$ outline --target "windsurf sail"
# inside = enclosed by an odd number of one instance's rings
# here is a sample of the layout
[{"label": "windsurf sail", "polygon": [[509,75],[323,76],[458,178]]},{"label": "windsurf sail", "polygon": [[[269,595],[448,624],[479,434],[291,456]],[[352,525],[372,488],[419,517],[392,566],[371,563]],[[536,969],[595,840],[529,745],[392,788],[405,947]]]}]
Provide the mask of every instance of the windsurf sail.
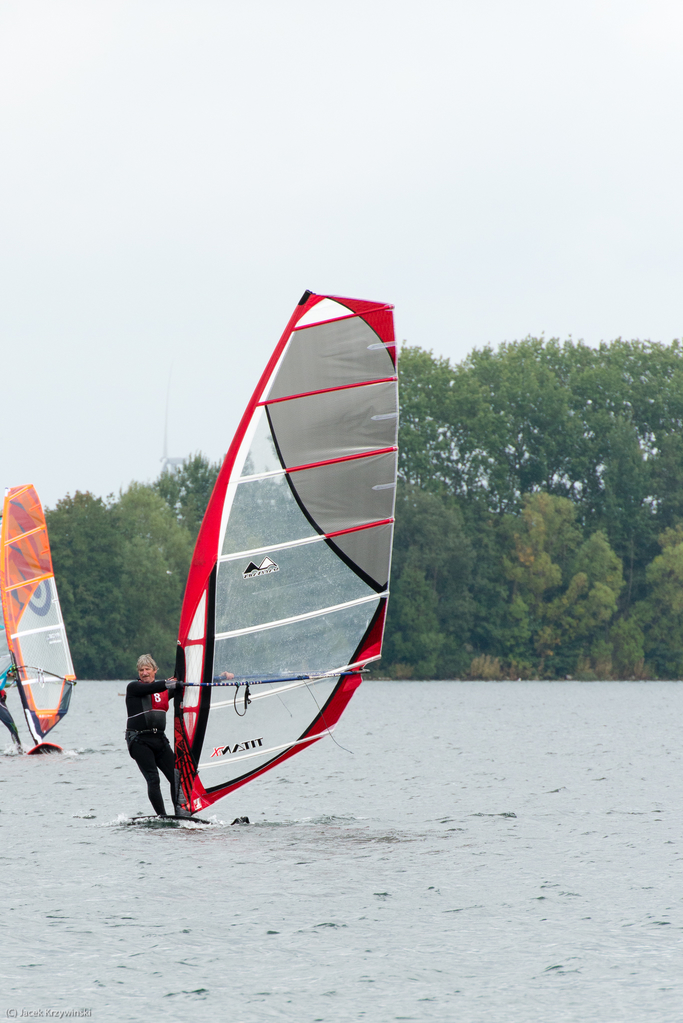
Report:
[{"label": "windsurf sail", "polygon": [[0,539],[0,592],[6,641],[29,731],[38,744],[67,712],[75,677],[55,582],[44,514],[38,495],[31,485],[7,490],[4,501]]},{"label": "windsurf sail", "polygon": [[361,667],[380,657],[388,594],[396,490],[398,409],[396,355],[392,306],[381,303],[305,293],[293,314],[246,409],[219,474],[196,543],[181,614],[176,674],[188,684],[176,701],[175,740],[179,809],[193,814],[330,733],[361,680]]},{"label": "windsurf sail", "polygon": [[[12,657],[9,648],[2,610],[2,604],[0,600],[0,689],[4,689],[7,684],[7,678],[12,666]],[[2,527],[2,516],[0,513],[0,536]]]}]

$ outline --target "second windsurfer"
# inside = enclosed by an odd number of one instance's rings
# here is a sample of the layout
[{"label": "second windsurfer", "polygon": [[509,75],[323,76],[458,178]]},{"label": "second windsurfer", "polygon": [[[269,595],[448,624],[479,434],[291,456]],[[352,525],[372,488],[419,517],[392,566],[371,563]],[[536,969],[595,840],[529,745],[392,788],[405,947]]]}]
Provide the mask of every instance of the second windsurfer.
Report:
[{"label": "second windsurfer", "polygon": [[167,816],[160,786],[159,768],[170,783],[172,801],[175,808],[175,789],[174,754],[165,733],[166,713],[169,708],[168,694],[184,684],[175,679],[165,680],[156,680],[157,665],[151,655],[145,654],[137,659],[138,679],[129,683],[126,692],[127,723],[125,736],[130,756],[135,760],[147,783],[149,799],[157,815],[163,817]]}]

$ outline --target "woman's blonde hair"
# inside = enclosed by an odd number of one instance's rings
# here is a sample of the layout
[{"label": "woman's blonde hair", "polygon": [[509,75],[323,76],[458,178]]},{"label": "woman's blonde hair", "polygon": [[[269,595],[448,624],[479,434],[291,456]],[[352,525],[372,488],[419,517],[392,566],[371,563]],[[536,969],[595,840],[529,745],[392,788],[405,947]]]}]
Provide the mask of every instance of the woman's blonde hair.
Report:
[{"label": "woman's blonde hair", "polygon": [[138,658],[137,663],[137,668],[138,672],[142,667],[152,667],[156,671],[158,670],[158,666],[150,654],[143,654]]}]

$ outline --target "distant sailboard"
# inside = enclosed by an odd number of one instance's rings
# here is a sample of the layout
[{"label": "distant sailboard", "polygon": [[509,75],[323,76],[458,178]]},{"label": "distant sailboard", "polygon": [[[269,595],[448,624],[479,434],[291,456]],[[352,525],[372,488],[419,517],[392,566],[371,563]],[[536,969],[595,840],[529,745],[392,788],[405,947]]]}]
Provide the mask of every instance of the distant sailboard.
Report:
[{"label": "distant sailboard", "polygon": [[270,359],[240,423],[217,480],[196,543],[181,614],[176,675],[187,683],[175,706],[175,750],[181,812],[196,813],[330,733],[361,681],[360,669],[380,657],[388,595],[397,471],[397,368],[392,306],[382,303],[304,293]]},{"label": "distant sailboard", "polygon": [[[44,513],[36,491],[31,485],[9,489],[4,500],[0,538],[0,593],[7,651],[5,655],[0,632],[0,672],[11,673],[18,688],[28,728],[36,744],[28,753],[59,752],[60,747],[43,739],[67,712],[75,677],[55,582]],[[2,668],[9,656],[9,664]]]}]

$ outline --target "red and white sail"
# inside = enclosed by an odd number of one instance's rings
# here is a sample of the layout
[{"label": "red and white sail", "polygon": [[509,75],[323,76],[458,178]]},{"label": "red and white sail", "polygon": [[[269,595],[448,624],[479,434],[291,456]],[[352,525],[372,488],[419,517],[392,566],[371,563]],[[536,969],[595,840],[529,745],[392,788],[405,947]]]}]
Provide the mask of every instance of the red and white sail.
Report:
[{"label": "red and white sail", "polygon": [[[179,633],[179,671],[188,683],[176,712],[176,762],[182,785],[181,804],[194,813],[325,735],[334,727],[360,680],[359,668],[380,656],[390,571],[397,465],[397,378],[392,306],[380,303],[306,293],[292,316],[249,403],[221,469],[199,533],[186,588]],[[271,679],[250,689],[251,703],[242,702],[234,690],[214,683],[226,671],[245,681]]]}]

